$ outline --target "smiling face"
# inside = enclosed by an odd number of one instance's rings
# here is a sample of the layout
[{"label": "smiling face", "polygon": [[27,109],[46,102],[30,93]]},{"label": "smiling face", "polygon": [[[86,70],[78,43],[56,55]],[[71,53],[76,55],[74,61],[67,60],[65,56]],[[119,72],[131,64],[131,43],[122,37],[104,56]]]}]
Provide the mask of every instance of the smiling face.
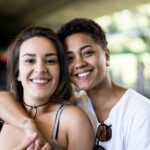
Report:
[{"label": "smiling face", "polygon": [[65,41],[68,56],[69,64],[69,72],[71,81],[77,86],[81,89],[87,91],[96,88],[97,86],[101,86],[105,81],[107,77],[107,67],[109,64],[109,52],[106,48],[106,50],[103,50],[99,44],[95,43],[91,36],[87,34],[81,33],[76,33],[67,37]]},{"label": "smiling face", "polygon": [[60,70],[59,69],[59,65],[56,47],[55,46],[49,39],[42,37],[33,37],[29,39],[28,39],[22,43],[20,48],[19,63],[19,77],[23,87],[24,93],[24,100],[27,100],[31,103],[33,103],[28,100],[34,99],[42,99],[46,102],[55,91],[57,87],[59,79],[59,74]]}]

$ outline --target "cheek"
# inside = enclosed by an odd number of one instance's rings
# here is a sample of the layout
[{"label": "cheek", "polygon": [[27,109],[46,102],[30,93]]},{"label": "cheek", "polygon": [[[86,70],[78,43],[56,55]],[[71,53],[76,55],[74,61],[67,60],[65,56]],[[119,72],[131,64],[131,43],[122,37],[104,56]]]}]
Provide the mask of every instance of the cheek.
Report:
[{"label": "cheek", "polygon": [[19,69],[19,76],[21,79],[24,75],[25,74],[24,69],[23,70],[21,66]]},{"label": "cheek", "polygon": [[19,73],[20,75],[25,73],[27,70],[27,66],[26,68],[22,62],[19,62]]},{"label": "cheek", "polygon": [[73,83],[72,75],[71,75],[73,71],[73,65],[70,64],[68,67],[69,78],[72,83]]},{"label": "cheek", "polygon": [[69,64],[68,67],[69,76],[70,76],[73,69],[73,65],[71,64]]},{"label": "cheek", "polygon": [[19,75],[18,76],[20,80],[22,83],[23,84],[26,82],[31,73],[31,69],[27,67],[21,66],[19,68]]},{"label": "cheek", "polygon": [[50,72],[52,72],[54,77],[56,77],[57,81],[59,78],[60,74],[60,70],[59,66],[57,66],[53,68]]}]

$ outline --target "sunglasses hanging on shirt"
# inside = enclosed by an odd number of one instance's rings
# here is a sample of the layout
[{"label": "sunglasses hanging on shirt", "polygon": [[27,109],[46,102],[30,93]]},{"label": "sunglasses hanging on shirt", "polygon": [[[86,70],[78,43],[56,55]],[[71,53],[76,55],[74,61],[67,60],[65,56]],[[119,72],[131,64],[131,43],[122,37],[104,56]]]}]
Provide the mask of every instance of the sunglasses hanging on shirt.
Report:
[{"label": "sunglasses hanging on shirt", "polygon": [[109,125],[107,125],[103,122],[102,121],[98,127],[96,135],[96,143],[93,150],[105,150],[105,148],[103,148],[103,147],[99,145],[99,141],[104,142],[110,140],[112,136],[112,131],[111,127],[112,125],[107,126]]}]

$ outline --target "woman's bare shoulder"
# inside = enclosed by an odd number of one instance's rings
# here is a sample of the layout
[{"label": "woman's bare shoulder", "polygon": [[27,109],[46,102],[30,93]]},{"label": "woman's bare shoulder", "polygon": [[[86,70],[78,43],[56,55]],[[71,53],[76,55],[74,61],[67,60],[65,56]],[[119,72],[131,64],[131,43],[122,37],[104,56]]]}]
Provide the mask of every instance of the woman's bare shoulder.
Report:
[{"label": "woman's bare shoulder", "polygon": [[[75,116],[80,118],[81,117],[87,117],[87,116],[84,111],[80,108],[74,105],[69,104],[69,106],[68,104],[64,110],[64,114],[67,116],[65,117],[69,116],[74,116],[75,118]],[[69,118],[70,118],[71,117],[69,117]]]},{"label": "woman's bare shoulder", "polygon": [[[60,120],[60,131],[63,131],[64,134],[59,133],[61,134],[59,135],[66,135],[68,140],[68,144],[69,148],[74,143],[76,145],[79,145],[75,148],[77,149],[84,149],[88,150],[93,148],[92,147],[94,143],[94,134],[92,126],[89,119],[85,113],[79,108],[73,105],[67,105],[63,111],[62,116],[62,118]],[[81,137],[86,137],[86,140],[85,140]],[[80,144],[83,143],[85,144]]]},{"label": "woman's bare shoulder", "polygon": [[91,125],[88,117],[83,110],[82,110],[76,106],[72,105],[67,105],[63,111],[62,116],[62,120],[63,124],[66,124],[64,125],[68,127],[70,126],[74,126],[78,125],[76,126],[83,124],[83,125],[85,124],[89,124]]}]

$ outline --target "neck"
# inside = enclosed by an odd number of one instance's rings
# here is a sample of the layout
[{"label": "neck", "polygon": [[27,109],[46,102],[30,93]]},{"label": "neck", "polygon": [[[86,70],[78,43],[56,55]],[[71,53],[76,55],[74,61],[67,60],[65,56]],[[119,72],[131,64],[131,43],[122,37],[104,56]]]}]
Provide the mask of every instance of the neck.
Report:
[{"label": "neck", "polygon": [[87,94],[90,98],[92,101],[93,106],[99,122],[104,121],[107,119],[111,110],[114,106],[120,99],[124,93],[125,91],[125,89],[118,86],[111,81],[109,82],[108,82],[103,85],[101,85],[87,92]]},{"label": "neck", "polygon": [[34,118],[38,115],[45,112],[49,107],[50,101],[49,99],[45,100],[38,100],[40,99],[33,101],[28,101],[30,100],[26,101],[28,100],[24,100],[24,105],[26,109],[29,113],[32,118]]},{"label": "neck", "polygon": [[109,78],[105,78],[104,81],[99,84],[95,87],[91,89],[88,91],[86,91],[87,95],[92,99],[93,103],[96,103],[98,101],[100,103],[102,103],[102,107],[105,102],[108,102],[104,100],[109,98],[108,97],[112,96],[112,94],[116,88],[116,86]]}]

